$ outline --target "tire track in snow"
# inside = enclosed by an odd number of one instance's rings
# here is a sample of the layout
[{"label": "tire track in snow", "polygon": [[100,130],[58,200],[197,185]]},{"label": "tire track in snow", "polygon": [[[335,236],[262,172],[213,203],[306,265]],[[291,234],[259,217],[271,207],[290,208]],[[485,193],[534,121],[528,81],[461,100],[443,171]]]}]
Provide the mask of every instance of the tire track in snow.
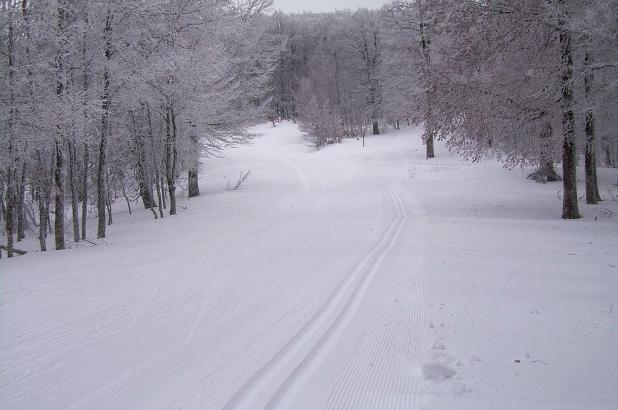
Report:
[{"label": "tire track in snow", "polygon": [[292,370],[270,398],[267,407],[286,407],[323,359],[347,325],[360,305],[370,283],[382,261],[396,243],[405,219],[405,210],[397,193],[391,189],[390,195],[397,214],[384,231],[375,247],[364,257],[355,266],[343,279],[320,308],[289,341],[244,384],[236,392],[228,401],[224,407],[225,409],[246,408],[254,408],[253,402],[269,387],[269,383],[280,373]]}]

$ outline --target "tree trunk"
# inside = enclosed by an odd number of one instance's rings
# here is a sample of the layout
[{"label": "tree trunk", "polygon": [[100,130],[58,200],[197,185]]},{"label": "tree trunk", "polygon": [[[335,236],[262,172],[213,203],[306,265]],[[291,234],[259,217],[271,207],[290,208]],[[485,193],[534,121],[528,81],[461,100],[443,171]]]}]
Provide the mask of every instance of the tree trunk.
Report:
[{"label": "tree trunk", "polygon": [[[563,204],[562,219],[578,219],[580,216],[578,209],[576,179],[576,150],[575,143],[567,138],[564,138],[562,152],[563,182]],[[567,113],[562,121],[573,122],[572,115],[570,119]]]},{"label": "tree trunk", "polygon": [[54,182],[55,189],[54,214],[54,228],[55,246],[56,250],[61,250],[65,249],[64,224],[64,161],[64,156],[62,143],[58,138],[55,143],[55,159]]},{"label": "tree trunk", "polygon": [[106,185],[106,194],[107,192],[106,199],[107,214],[108,218],[107,222],[108,226],[113,224],[113,218],[111,206],[112,203],[111,192],[109,177],[109,172],[110,171],[106,170],[106,175],[105,179]]},{"label": "tree trunk", "polygon": [[[425,131],[423,138],[426,148],[426,159],[435,158],[434,143],[434,136],[435,134],[433,118],[433,102],[431,85],[427,85],[427,88],[425,92]],[[431,40],[430,40],[428,24],[424,20],[424,13],[421,7],[421,23],[419,24],[419,28],[421,39],[421,48],[425,63],[424,70],[424,74],[428,83],[431,83],[430,77],[431,54],[430,49]]]},{"label": "tree trunk", "polygon": [[157,196],[159,212],[159,216],[162,218],[164,217],[163,210],[164,208],[162,190],[162,184],[161,186],[162,179],[160,175],[160,162],[159,158],[155,149],[154,136],[152,132],[151,119],[149,107],[147,107],[147,112],[149,123],[149,135],[151,143],[152,163],[154,171],[154,175],[155,187]]},{"label": "tree trunk", "polygon": [[597,204],[601,199],[599,193],[596,166],[596,151],[594,131],[594,120],[592,112],[588,111],[586,114],[586,132],[585,163],[586,195],[586,202],[589,204]]},{"label": "tree trunk", "polygon": [[539,169],[528,175],[528,179],[534,180],[535,182],[542,183],[557,181],[563,179],[555,172],[553,160],[551,153],[551,141],[553,130],[550,121],[546,122],[539,138],[540,146],[540,154]]},{"label": "tree trunk", "polygon": [[199,166],[199,155],[200,151],[197,136],[191,136],[191,144],[192,148],[191,157],[191,166],[188,172],[188,198],[199,196],[199,180],[198,176]]},{"label": "tree trunk", "polygon": [[165,189],[165,178],[163,174],[161,174],[160,177],[160,189],[162,200],[162,209],[167,209],[167,195]]},{"label": "tree trunk", "polygon": [[380,134],[379,125],[377,121],[374,121],[372,124],[372,134],[374,135],[378,135]]},{"label": "tree trunk", "polygon": [[82,239],[86,239],[86,222],[87,218],[88,206],[88,177],[89,155],[89,148],[87,144],[84,144],[84,156],[82,182],[82,218],[81,233]]},{"label": "tree trunk", "polygon": [[162,188],[160,182],[160,178],[159,174],[158,167],[155,167],[155,175],[156,187],[158,203],[159,213],[160,217],[163,218],[164,216],[163,212],[164,206],[162,200]]},{"label": "tree trunk", "polygon": [[14,223],[15,196],[14,189],[14,171],[11,176],[11,170],[9,170],[9,174],[7,176],[6,205],[5,215],[5,228],[7,240],[6,251],[7,249],[7,256],[10,258],[14,256],[14,245],[13,241]]},{"label": "tree trunk", "polygon": [[199,196],[200,192],[199,191],[198,177],[198,173],[197,169],[192,169],[188,171],[188,196],[189,198]]},{"label": "tree trunk", "polygon": [[176,198],[175,193],[176,171],[176,131],[175,116],[172,108],[168,107],[166,115],[166,136],[165,155],[166,175],[170,207],[170,215],[176,215]]},{"label": "tree trunk", "polygon": [[39,220],[39,232],[38,237],[41,251],[46,251],[47,249],[46,245],[47,229],[49,222],[50,183],[49,182],[47,168],[40,151],[36,150],[37,165],[36,190],[38,202]]},{"label": "tree trunk", "polygon": [[[84,241],[86,238],[86,233],[88,209],[88,192],[89,170],[89,147],[86,138],[84,138],[86,142],[84,142],[83,172],[82,177],[82,211],[81,232],[81,236]],[[84,120],[88,121],[88,114],[87,110],[88,102],[88,86],[89,82],[88,69],[87,31],[88,23],[88,17],[87,13],[84,17],[83,33],[82,31],[83,44],[81,56],[82,56],[83,84],[83,114]]]},{"label": "tree trunk", "polygon": [[9,13],[7,47],[8,67],[9,87],[10,91],[8,125],[8,161],[6,175],[7,180],[6,195],[5,228],[7,239],[7,255],[9,258],[14,256],[13,243],[14,221],[16,181],[15,180],[17,172],[16,167],[17,162],[14,138],[14,130],[13,126],[16,113],[16,108],[14,90],[14,76],[15,72],[14,67],[14,36],[12,14]]},{"label": "tree trunk", "polygon": [[559,39],[561,50],[561,54],[562,76],[561,80],[562,88],[562,94],[560,102],[560,106],[562,114],[562,131],[563,135],[562,154],[563,180],[563,200],[562,219],[576,219],[580,218],[578,207],[576,172],[576,127],[573,106],[573,94],[572,83],[573,79],[572,66],[571,35],[566,27],[566,18],[562,15],[559,20]]},{"label": "tree trunk", "polygon": [[47,199],[44,192],[45,188],[39,186],[39,198],[38,202],[39,218],[39,233],[38,237],[41,251],[47,251],[46,244],[48,217]]},{"label": "tree trunk", "polygon": [[97,201],[98,225],[97,238],[105,238],[106,234],[106,213],[107,197],[105,188],[106,170],[106,155],[109,126],[110,85],[109,70],[108,64],[111,57],[111,19],[112,21],[111,11],[108,11],[104,30],[105,44],[105,55],[107,62],[103,74],[103,82],[102,105],[101,134],[99,148],[99,156],[97,172]]},{"label": "tree trunk", "polygon": [[[136,169],[136,177],[138,181],[139,193],[143,203],[145,209],[149,209],[155,205],[152,197],[152,193],[150,184],[148,176],[146,171],[145,166],[144,160],[140,152],[140,158],[138,158]],[[141,151],[143,149],[137,148]]]},{"label": "tree trunk", "polygon": [[80,239],[80,231],[78,202],[78,198],[76,176],[76,172],[77,162],[76,157],[75,146],[73,142],[69,141],[68,150],[69,148],[69,172],[71,200],[72,215],[73,237],[74,242],[78,243]]},{"label": "tree trunk", "polygon": [[[598,185],[596,167],[596,151],[595,132],[593,111],[590,107],[586,113],[586,120],[585,127],[586,137],[585,158],[586,202],[589,204],[597,204],[601,199],[599,192]],[[592,58],[590,52],[586,52],[584,62],[586,69],[584,79],[586,101],[588,106],[592,105],[591,90],[593,78],[592,72],[589,68],[592,62]]]},{"label": "tree trunk", "polygon": [[47,223],[47,231],[46,238],[48,234],[49,235],[53,234],[52,219],[50,216],[51,203],[52,201],[51,188],[49,194],[47,197],[46,209],[47,215],[47,219],[46,217]]},{"label": "tree trunk", "polygon": [[[54,232],[55,246],[56,250],[61,250],[65,249],[64,227],[64,148],[64,140],[63,119],[61,118],[57,124],[56,136],[54,146],[54,185],[55,189],[54,202]],[[56,60],[57,65],[56,94],[58,101],[62,103],[64,99],[65,85],[63,81],[64,75],[64,58],[63,53],[66,47],[65,28],[65,16],[67,8],[63,1],[58,1],[57,8],[58,13],[57,22],[57,34],[60,44]]]},{"label": "tree trunk", "polygon": [[25,198],[26,174],[27,170],[27,163],[25,159],[22,162],[21,173],[19,179],[19,183],[17,187],[16,209],[17,215],[17,242],[18,242],[25,238],[26,221],[25,214],[24,206]]},{"label": "tree trunk", "polygon": [[131,117],[133,126],[134,138],[134,144],[137,158],[136,165],[136,177],[138,184],[139,194],[142,199],[145,210],[155,206],[152,194],[152,190],[149,176],[146,170],[147,159],[146,156],[146,148],[144,138],[142,132],[138,128],[136,123],[135,114],[131,112]]},{"label": "tree trunk", "polygon": [[435,157],[434,146],[434,132],[430,130],[431,131],[428,131],[425,139],[426,151],[426,158],[428,159],[433,158]]}]

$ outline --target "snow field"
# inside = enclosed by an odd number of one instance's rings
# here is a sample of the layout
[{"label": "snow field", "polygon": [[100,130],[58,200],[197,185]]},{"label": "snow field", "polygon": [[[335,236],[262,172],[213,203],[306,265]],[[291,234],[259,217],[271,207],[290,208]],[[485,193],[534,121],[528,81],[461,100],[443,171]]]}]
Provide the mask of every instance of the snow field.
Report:
[{"label": "snow field", "polygon": [[[557,184],[537,185],[525,179],[526,170],[505,170],[492,161],[473,165],[450,156],[439,146],[437,159],[426,162],[418,128],[367,138],[367,147],[352,139],[316,152],[305,147],[293,123],[257,127],[254,145],[229,151],[226,158],[205,160],[201,183],[202,197],[180,201],[179,216],[156,221],[143,209],[130,216],[119,208],[107,242],[60,252],[34,253],[0,262],[0,408],[114,408],[454,409],[617,408],[618,392],[613,382],[618,368],[618,268],[616,203],[608,199],[597,206],[582,205],[583,220],[561,221]],[[252,174],[241,191],[226,192],[225,185],[249,168]],[[615,170],[600,170],[601,193],[605,198],[616,178]]]}]

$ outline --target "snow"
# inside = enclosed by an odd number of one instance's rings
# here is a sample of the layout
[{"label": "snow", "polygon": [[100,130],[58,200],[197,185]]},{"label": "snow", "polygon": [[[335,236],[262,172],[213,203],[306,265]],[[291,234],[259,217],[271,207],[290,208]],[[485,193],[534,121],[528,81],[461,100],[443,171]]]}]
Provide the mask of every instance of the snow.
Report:
[{"label": "snow", "polygon": [[[583,220],[560,220],[560,184],[535,184],[525,179],[528,170],[506,170],[494,162],[469,163],[448,155],[439,143],[435,160],[425,160],[418,127],[367,138],[364,149],[358,140],[348,140],[316,152],[305,146],[293,123],[258,126],[254,145],[229,151],[226,158],[205,160],[201,183],[202,197],[179,201],[179,215],[155,221],[150,213],[140,209],[131,216],[117,208],[108,238],[96,246],[86,244],[67,251],[36,252],[0,262],[0,407],[10,409],[172,408],[399,409],[618,409],[618,392],[615,382],[618,366],[618,207],[607,192],[615,192],[616,170],[600,169],[601,193],[607,200],[596,206],[581,204]],[[252,174],[241,190],[229,192],[224,188],[248,168]],[[34,249],[34,242],[19,246]]]},{"label": "snow", "polygon": [[431,363],[427,363],[422,366],[423,373],[426,379],[435,380],[441,380],[449,378],[456,374],[456,372],[445,364],[438,362]]}]

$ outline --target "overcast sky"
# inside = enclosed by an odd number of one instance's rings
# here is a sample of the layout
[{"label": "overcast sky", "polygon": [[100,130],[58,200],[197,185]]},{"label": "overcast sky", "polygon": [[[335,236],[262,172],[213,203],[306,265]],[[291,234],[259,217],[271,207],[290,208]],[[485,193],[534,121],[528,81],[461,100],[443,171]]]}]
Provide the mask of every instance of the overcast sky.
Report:
[{"label": "overcast sky", "polygon": [[306,11],[321,12],[348,9],[355,10],[358,8],[364,8],[377,9],[387,2],[389,0],[274,0],[273,10],[281,10],[285,12],[297,12]]}]

